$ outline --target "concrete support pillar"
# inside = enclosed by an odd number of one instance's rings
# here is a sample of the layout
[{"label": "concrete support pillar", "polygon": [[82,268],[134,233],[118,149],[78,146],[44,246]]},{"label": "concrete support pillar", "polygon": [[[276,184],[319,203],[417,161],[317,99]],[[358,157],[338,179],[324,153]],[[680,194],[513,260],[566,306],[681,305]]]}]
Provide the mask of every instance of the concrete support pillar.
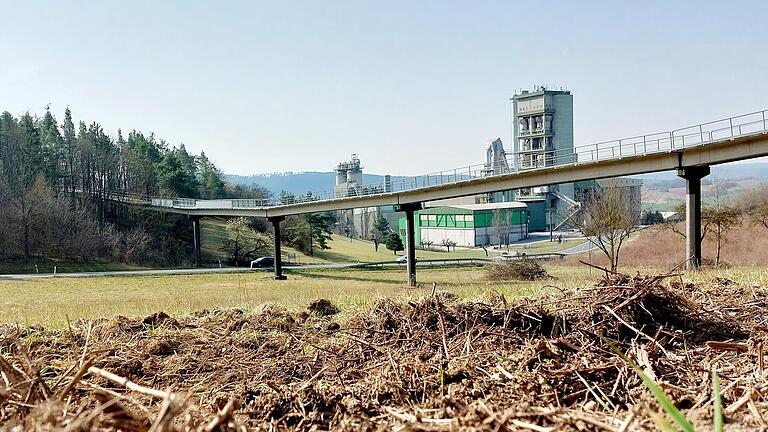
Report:
[{"label": "concrete support pillar", "polygon": [[193,251],[194,267],[199,267],[202,265],[201,260],[201,227],[200,225],[201,217],[197,216],[191,216],[192,221],[193,233]]},{"label": "concrete support pillar", "polygon": [[701,179],[710,174],[710,170],[709,166],[696,166],[694,167],[681,168],[677,170],[677,175],[686,180],[686,257],[687,261],[686,268],[690,270],[700,269],[702,256],[701,243]]},{"label": "concrete support pillar", "polygon": [[406,240],[407,262],[408,286],[412,287],[416,287],[416,270],[415,247],[415,233],[414,210],[406,210],[407,232]]},{"label": "concrete support pillar", "polygon": [[274,280],[287,280],[286,276],[282,274],[281,242],[281,235],[280,224],[286,218],[282,216],[267,218],[272,223],[274,235]]},{"label": "concrete support pillar", "polygon": [[403,211],[406,215],[406,227],[407,225],[406,240],[407,267],[408,281],[408,286],[413,287],[417,286],[416,277],[415,237],[415,228],[414,213],[421,209],[421,203],[411,203],[407,204],[403,204],[396,207],[396,211]]}]

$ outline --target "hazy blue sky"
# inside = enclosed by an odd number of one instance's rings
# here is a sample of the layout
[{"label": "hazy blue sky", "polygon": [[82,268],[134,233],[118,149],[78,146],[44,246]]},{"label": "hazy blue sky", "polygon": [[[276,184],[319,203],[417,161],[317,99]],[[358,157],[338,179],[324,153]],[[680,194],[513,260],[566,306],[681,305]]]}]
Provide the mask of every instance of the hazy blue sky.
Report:
[{"label": "hazy blue sky", "polygon": [[48,102],[59,119],[68,104],[77,119],[100,122],[108,131],[141,129],[198,152],[202,149],[227,172],[243,174],[278,171],[327,170],[356,151],[370,173],[413,174],[482,162],[487,139],[501,137],[510,146],[509,97],[518,89],[540,84],[571,89],[574,99],[576,144],[581,144],[668,129],[768,107],[768,7],[764,1],[520,2],[458,1],[170,2],[58,2],[0,0],[0,111],[41,113]]}]

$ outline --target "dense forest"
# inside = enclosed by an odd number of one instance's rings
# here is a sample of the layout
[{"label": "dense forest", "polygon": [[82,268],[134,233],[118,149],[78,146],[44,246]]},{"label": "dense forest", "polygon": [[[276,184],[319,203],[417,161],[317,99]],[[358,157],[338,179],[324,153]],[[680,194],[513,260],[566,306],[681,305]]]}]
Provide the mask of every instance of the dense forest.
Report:
[{"label": "dense forest", "polygon": [[266,198],[269,194],[266,189],[256,186],[233,185],[225,180],[223,174],[202,152],[198,155],[190,154],[182,144],[174,147],[162,139],[134,130],[125,135],[119,129],[116,136],[109,136],[98,123],[75,122],[68,107],[60,123],[49,110],[41,117],[26,113],[17,118],[8,112],[0,114],[0,258],[7,260],[27,260],[42,257],[169,265],[187,265],[191,260],[191,222],[184,216],[146,211],[123,203],[119,197],[131,194],[201,198]]}]

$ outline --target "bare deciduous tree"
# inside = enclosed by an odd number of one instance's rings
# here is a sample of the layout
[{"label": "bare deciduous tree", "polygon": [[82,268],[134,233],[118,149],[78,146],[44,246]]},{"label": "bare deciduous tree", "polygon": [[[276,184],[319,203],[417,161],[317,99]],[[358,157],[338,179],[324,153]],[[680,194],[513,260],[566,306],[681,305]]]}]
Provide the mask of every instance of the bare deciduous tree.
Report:
[{"label": "bare deciduous tree", "polygon": [[236,265],[244,264],[259,255],[268,252],[273,241],[271,237],[265,234],[257,232],[250,226],[246,218],[241,217],[232,219],[226,225],[227,239],[223,247],[224,251],[228,254],[231,261]]},{"label": "bare deciduous tree", "polygon": [[630,198],[620,186],[614,181],[609,181],[604,184],[602,191],[593,191],[583,204],[581,215],[573,222],[573,226],[594,245],[605,254],[609,261],[611,271],[616,271],[618,267],[621,248],[630,235],[639,229],[639,214],[631,205]]},{"label": "bare deciduous tree", "polygon": [[715,265],[719,266],[721,262],[721,253],[722,247],[728,242],[727,233],[741,224],[741,212],[733,206],[717,202],[715,206],[705,208],[702,213],[702,220],[709,226],[714,238],[716,250],[715,261]]},{"label": "bare deciduous tree", "polygon": [[457,244],[455,241],[445,238],[447,239],[442,239],[441,244],[441,245],[445,247],[447,252],[450,252],[452,246],[454,249],[454,251]]},{"label": "bare deciduous tree", "polygon": [[499,209],[493,210],[493,217],[492,221],[494,234],[498,241],[499,248],[501,248],[502,244],[509,246],[509,236],[512,231],[512,226],[510,220],[510,213]]},{"label": "bare deciduous tree", "polygon": [[738,206],[744,214],[748,216],[750,221],[753,225],[761,226],[768,229],[768,186],[761,186],[745,193],[738,204]]},{"label": "bare deciduous tree", "polygon": [[728,242],[727,233],[736,227],[741,225],[741,211],[735,206],[731,205],[725,200],[723,196],[732,186],[731,184],[716,176],[713,184],[715,201],[713,205],[704,208],[702,212],[703,222],[712,227],[711,232],[713,233],[716,247],[715,265],[719,266],[721,262],[721,253],[722,247]]}]

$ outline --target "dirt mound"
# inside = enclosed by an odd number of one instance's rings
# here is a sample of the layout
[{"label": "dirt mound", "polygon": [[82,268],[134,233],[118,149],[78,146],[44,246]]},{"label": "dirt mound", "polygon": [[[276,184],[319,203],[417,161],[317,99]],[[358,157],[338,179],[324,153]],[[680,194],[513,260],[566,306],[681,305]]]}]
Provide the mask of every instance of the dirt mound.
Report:
[{"label": "dirt mound", "polygon": [[165,326],[177,328],[179,325],[178,321],[177,321],[164,312],[161,311],[153,314],[143,319],[142,322],[145,326],[150,326],[154,327]]},{"label": "dirt mound", "polygon": [[6,326],[0,337],[0,431],[13,429],[166,430],[479,430],[656,430],[651,413],[661,410],[633,370],[603,342],[606,337],[642,367],[703,430],[712,424],[709,369],[721,370],[723,400],[730,429],[759,429],[768,406],[768,373],[764,370],[765,314],[768,299],[763,290],[724,281],[698,286],[668,283],[669,276],[610,275],[592,287],[512,304],[499,294],[484,302],[466,302],[444,291],[412,301],[378,300],[366,308],[352,311],[342,325],[327,318],[339,310],[325,299],[313,302],[306,311],[293,313],[271,304],[250,312],[235,309],[204,311],[177,320],[159,312],[143,320],[124,319],[88,321],[64,330]]},{"label": "dirt mound", "polygon": [[[694,285],[683,286],[677,282],[666,286],[658,283],[667,276],[631,276],[619,274],[603,278],[594,288],[582,290],[582,295],[567,297],[569,305],[568,310],[576,323],[584,331],[594,331],[624,342],[639,336],[647,339],[672,338],[680,342],[684,340],[688,343],[702,343],[709,340],[743,339],[749,336],[749,331],[742,327],[743,320],[735,320],[717,312],[717,307],[708,307],[699,300],[706,296],[710,301],[713,293],[703,291]],[[739,287],[728,285],[731,292],[740,291]],[[760,302],[752,306],[765,307],[765,302]]]},{"label": "dirt mound", "polygon": [[337,307],[332,304],[329,300],[325,299],[318,299],[311,302],[308,307],[308,310],[320,316],[329,316],[337,314],[339,311]]}]

